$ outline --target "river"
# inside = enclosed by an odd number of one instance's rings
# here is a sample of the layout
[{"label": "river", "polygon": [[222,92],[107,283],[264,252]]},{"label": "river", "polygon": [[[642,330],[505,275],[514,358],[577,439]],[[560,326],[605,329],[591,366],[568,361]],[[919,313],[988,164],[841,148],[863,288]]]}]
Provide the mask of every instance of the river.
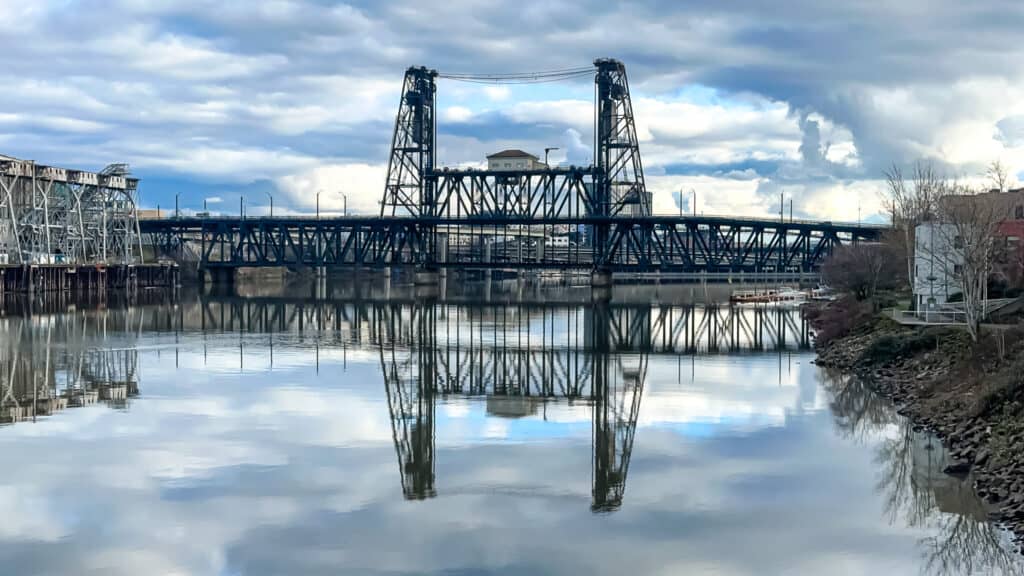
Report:
[{"label": "river", "polygon": [[890,405],[859,384],[814,366],[809,330],[797,312],[722,306],[588,301],[577,292],[550,291],[528,299],[494,296],[439,301],[381,293],[310,298],[289,290],[275,296],[149,295],[131,303],[19,304],[0,317],[0,456],[0,574],[634,574],[764,575],[769,574],[1023,574],[1024,566],[1005,533],[986,521],[986,509],[966,482],[941,474],[947,460],[939,441],[911,429]]}]

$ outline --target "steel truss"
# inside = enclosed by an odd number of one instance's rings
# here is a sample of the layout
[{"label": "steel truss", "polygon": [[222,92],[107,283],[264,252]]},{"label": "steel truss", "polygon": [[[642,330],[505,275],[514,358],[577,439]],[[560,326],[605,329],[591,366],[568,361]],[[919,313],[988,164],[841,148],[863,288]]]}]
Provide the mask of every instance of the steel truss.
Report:
[{"label": "steel truss", "polygon": [[432,170],[435,164],[436,117],[435,113],[437,72],[423,67],[410,67],[406,72],[391,147],[384,197],[381,207],[381,217],[389,213],[394,215],[428,216],[433,215],[434,206],[433,191],[429,181],[424,178],[424,174]]},{"label": "steel truss", "polygon": [[[154,235],[154,243],[163,253],[180,256],[184,246],[198,250],[201,267],[325,266],[340,267],[384,267],[425,264],[445,268],[510,268],[600,269],[625,272],[749,273],[790,272],[815,272],[835,245],[876,240],[881,228],[812,223],[705,217],[639,217],[635,218],[541,217],[523,215],[485,218],[341,218],[318,220],[310,218],[208,219],[190,218],[142,221],[142,232]],[[578,240],[571,245],[551,246],[545,239],[553,230],[572,231]],[[607,231],[607,239],[600,247],[590,248],[586,239],[600,228]]]},{"label": "steel truss", "polygon": [[541,217],[564,216],[576,205],[575,212],[589,216],[651,216],[651,195],[646,189],[624,63],[613,59],[597,59],[595,63],[595,161],[591,166],[578,168],[511,172],[463,170],[436,170],[436,81],[439,72],[422,67],[411,67],[406,70],[391,146],[387,179],[380,215],[420,217],[506,215]]},{"label": "steel truss", "polygon": [[0,254],[7,255],[7,264],[51,264],[134,263],[141,260],[141,248],[138,224],[136,191],[138,180],[129,176],[126,164],[112,164],[99,173],[94,173],[40,165],[0,155]]}]

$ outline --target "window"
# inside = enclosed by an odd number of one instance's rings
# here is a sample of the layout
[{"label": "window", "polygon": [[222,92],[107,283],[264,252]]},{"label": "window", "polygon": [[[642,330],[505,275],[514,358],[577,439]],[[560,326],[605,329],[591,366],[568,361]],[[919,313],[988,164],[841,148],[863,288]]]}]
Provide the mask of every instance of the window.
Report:
[{"label": "window", "polygon": [[962,265],[958,264],[954,265],[954,275],[958,275],[962,274]]},{"label": "window", "polygon": [[1019,205],[1015,207],[1014,215],[1016,219],[1021,220],[1019,219],[1024,219],[1024,206]]},{"label": "window", "polygon": [[504,165],[505,168],[511,168],[512,166],[511,162],[505,162]]},{"label": "window", "polygon": [[920,274],[919,270],[919,266],[915,265],[915,273],[914,271],[915,276],[919,276]]},{"label": "window", "polygon": [[962,249],[964,245],[964,244],[963,240],[961,236],[957,235],[956,237],[955,235],[953,242],[954,248],[958,249]]},{"label": "window", "polygon": [[520,169],[524,167],[524,166],[523,162],[517,162],[515,167]]}]

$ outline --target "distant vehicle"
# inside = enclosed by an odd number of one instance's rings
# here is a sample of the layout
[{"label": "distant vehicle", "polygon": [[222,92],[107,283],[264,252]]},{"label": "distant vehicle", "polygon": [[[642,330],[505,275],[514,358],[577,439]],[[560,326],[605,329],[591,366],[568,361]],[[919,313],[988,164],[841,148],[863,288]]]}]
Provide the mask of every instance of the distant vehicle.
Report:
[{"label": "distant vehicle", "polygon": [[205,211],[201,212],[197,212],[194,216],[201,218],[206,218],[210,217],[210,213],[208,211]]},{"label": "distant vehicle", "polygon": [[570,242],[567,236],[550,236],[545,238],[545,244],[549,246],[558,247],[566,247],[570,246]]}]

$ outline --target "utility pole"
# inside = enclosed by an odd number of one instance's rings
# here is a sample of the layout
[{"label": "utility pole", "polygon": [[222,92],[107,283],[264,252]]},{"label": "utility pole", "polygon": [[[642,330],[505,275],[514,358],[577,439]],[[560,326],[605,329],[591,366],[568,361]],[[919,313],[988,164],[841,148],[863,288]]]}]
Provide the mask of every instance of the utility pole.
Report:
[{"label": "utility pole", "polygon": [[549,152],[552,151],[556,150],[560,150],[560,148],[556,147],[548,147],[544,149],[545,157],[544,163],[546,168],[550,168],[549,164],[548,163]]}]

